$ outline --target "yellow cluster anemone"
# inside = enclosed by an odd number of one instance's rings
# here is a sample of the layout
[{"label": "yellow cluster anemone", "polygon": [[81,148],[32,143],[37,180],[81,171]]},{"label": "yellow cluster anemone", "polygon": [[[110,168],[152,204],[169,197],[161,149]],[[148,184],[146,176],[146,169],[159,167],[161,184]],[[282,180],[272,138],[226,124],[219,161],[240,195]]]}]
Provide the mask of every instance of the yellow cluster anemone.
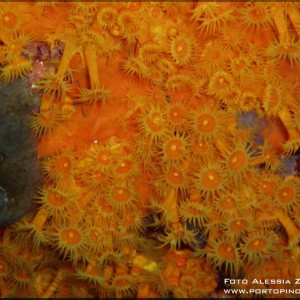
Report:
[{"label": "yellow cluster anemone", "polygon": [[247,288],[255,287],[249,280],[260,277],[277,278],[288,277],[299,278],[300,204],[299,158],[300,138],[299,90],[300,66],[299,3],[235,2],[100,2],[90,1],[12,2],[0,3],[0,80],[3,85],[18,78],[27,76],[32,97],[41,97],[41,104],[29,115],[29,126],[36,139],[43,180],[33,200],[33,209],[7,228],[0,228],[0,297],[78,298],[157,298],[170,297],[203,298],[222,297],[223,278],[248,280]]}]

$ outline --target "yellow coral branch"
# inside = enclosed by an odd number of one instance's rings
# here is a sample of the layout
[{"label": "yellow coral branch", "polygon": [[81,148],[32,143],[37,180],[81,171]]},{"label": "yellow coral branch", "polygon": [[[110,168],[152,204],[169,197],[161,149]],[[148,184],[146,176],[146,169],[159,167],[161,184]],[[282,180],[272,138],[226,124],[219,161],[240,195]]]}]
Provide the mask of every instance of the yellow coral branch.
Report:
[{"label": "yellow coral branch", "polygon": [[85,50],[85,54],[88,68],[90,80],[91,89],[100,89],[101,87],[98,67],[97,60],[97,53],[96,48],[91,46],[92,47],[87,47]]},{"label": "yellow coral branch", "polygon": [[37,213],[32,221],[32,224],[35,225],[36,229],[41,231],[49,215],[49,213],[46,209],[42,208],[37,212]]},{"label": "yellow coral branch", "polygon": [[277,3],[274,3],[271,7],[271,11],[273,19],[274,22],[278,32],[280,42],[283,43],[287,42],[290,40],[287,22],[286,23],[286,18],[283,10],[281,9],[280,8]]},{"label": "yellow coral branch", "polygon": [[288,235],[289,239],[289,246],[292,247],[296,245],[294,245],[300,238],[300,229],[295,226],[293,222],[290,218],[287,213],[285,213],[282,209],[276,208],[275,208],[273,212],[275,217],[275,219],[276,217],[285,229]]},{"label": "yellow coral branch", "polygon": [[75,36],[69,35],[67,35],[65,39],[65,44],[64,51],[56,76],[61,79],[64,78],[65,74],[69,68],[69,64],[71,60],[76,53],[81,53],[82,51],[81,46]]},{"label": "yellow coral branch", "polygon": [[66,274],[65,270],[62,268],[60,269],[59,269],[57,274],[48,288],[45,292],[41,297],[42,298],[50,298],[57,289],[59,285],[62,281],[64,278]]},{"label": "yellow coral branch", "polygon": [[[177,193],[175,188],[171,188],[171,187],[167,189],[166,195],[164,201],[164,207],[166,207],[171,217],[172,223],[175,223],[179,222],[179,218],[177,200]],[[174,219],[174,222],[173,221]]]}]

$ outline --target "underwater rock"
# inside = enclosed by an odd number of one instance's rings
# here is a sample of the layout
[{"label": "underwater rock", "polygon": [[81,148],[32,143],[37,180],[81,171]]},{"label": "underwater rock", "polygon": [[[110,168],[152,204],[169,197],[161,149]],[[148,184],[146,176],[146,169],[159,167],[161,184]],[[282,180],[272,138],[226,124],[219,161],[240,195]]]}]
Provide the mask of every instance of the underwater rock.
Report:
[{"label": "underwater rock", "polygon": [[37,109],[39,102],[38,98],[31,95],[28,90],[27,80],[23,78],[14,81],[8,84],[0,83],[0,226],[7,226],[15,221],[34,206],[32,199],[36,193],[36,187],[41,184],[42,178],[39,161],[37,156],[36,143],[28,123],[28,119],[32,111]]}]

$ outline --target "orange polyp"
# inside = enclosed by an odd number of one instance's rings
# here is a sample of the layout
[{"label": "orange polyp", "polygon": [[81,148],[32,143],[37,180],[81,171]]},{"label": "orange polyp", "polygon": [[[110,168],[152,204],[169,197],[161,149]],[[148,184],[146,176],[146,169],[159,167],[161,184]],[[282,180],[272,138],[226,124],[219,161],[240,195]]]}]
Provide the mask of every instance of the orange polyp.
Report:
[{"label": "orange polyp", "polygon": [[48,111],[43,110],[35,116],[31,117],[30,123],[31,127],[36,134],[37,137],[39,137],[49,133],[56,127],[58,123],[57,121],[57,117],[54,112],[48,110]]},{"label": "orange polyp", "polygon": [[198,120],[197,127],[200,133],[209,133],[213,131],[215,129],[216,125],[215,119],[210,115],[206,114],[199,116],[197,122]]},{"label": "orange polyp", "polygon": [[240,268],[241,262],[239,258],[239,254],[237,250],[234,245],[231,245],[231,243],[225,240],[214,240],[209,237],[208,243],[211,244],[212,249],[208,251],[208,257],[211,263],[212,264],[219,268],[224,264],[225,268],[225,270],[230,272],[231,274],[235,273],[239,273],[238,272]]},{"label": "orange polyp", "polygon": [[174,161],[178,162],[182,161],[182,160],[186,153],[186,148],[187,140],[185,137],[175,136],[174,137],[168,138],[165,142],[164,146],[163,147],[163,157],[166,161],[168,164],[168,161]]},{"label": "orange polyp", "polygon": [[253,240],[248,246],[248,249],[251,251],[258,251],[262,249],[264,249],[267,244],[267,242],[263,239],[257,239]]},{"label": "orange polyp", "polygon": [[61,232],[61,237],[64,242],[69,245],[72,246],[78,245],[81,241],[81,236],[79,232],[71,229],[66,229]]},{"label": "orange polyp", "polygon": [[27,280],[30,276],[30,275],[23,271],[23,272],[16,274],[16,275],[19,279],[23,281],[23,280]]},{"label": "orange polyp", "polygon": [[235,232],[240,232],[244,230],[246,227],[247,229],[248,223],[244,220],[240,220],[236,221],[233,221],[230,225],[230,229],[234,231]]},{"label": "orange polyp", "polygon": [[111,161],[112,154],[111,150],[106,149],[104,150],[103,150],[98,153],[97,160],[101,165],[109,165]]},{"label": "orange polyp", "polygon": [[184,66],[190,64],[193,59],[194,53],[194,41],[192,37],[190,37],[183,35],[174,36],[171,42],[171,53],[172,57],[177,65]]},{"label": "orange polyp", "polygon": [[212,190],[210,189],[215,189],[220,185],[221,181],[220,173],[218,171],[214,170],[211,170],[202,175],[201,184],[207,189]]},{"label": "orange polyp", "polygon": [[227,259],[231,260],[235,258],[233,250],[233,247],[229,245],[224,245],[222,244],[218,246],[218,251],[219,255],[225,259],[226,261]]},{"label": "orange polyp", "polygon": [[4,260],[1,259],[0,262],[0,277],[2,278],[6,276],[7,275],[8,275],[7,273],[8,269],[7,265],[4,261]]},{"label": "orange polyp", "polygon": [[150,115],[147,121],[150,128],[152,130],[155,132],[160,132],[162,128],[162,122],[163,122],[160,114],[156,113],[152,113],[154,114]]},{"label": "orange polyp", "polygon": [[11,29],[15,26],[17,22],[17,18],[13,13],[9,12],[8,12],[3,15],[2,16],[2,24],[7,27]]},{"label": "orange polyp", "polygon": [[120,188],[118,188],[114,190],[113,193],[114,200],[118,202],[122,202],[127,201],[129,196],[129,192],[127,190]]},{"label": "orange polyp", "polygon": [[294,195],[294,190],[290,187],[283,187],[277,191],[277,195],[281,202],[287,204],[293,201],[295,194]]},{"label": "orange polyp", "polygon": [[222,97],[222,98],[227,96],[231,90],[234,84],[234,81],[232,76],[228,73],[221,71],[219,71],[214,74],[210,80],[209,85],[209,92],[211,95],[215,95],[218,97]]},{"label": "orange polyp", "polygon": [[67,156],[61,156],[57,162],[57,166],[56,167],[58,172],[65,175],[68,174],[69,174],[70,171],[72,166],[72,163],[69,157]]},{"label": "orange polyp", "polygon": [[116,169],[116,172],[119,174],[124,174],[128,173],[132,170],[133,166],[131,161],[127,160],[122,160],[124,161],[121,161],[118,165]]},{"label": "orange polyp", "polygon": [[99,199],[98,201],[98,205],[100,206],[103,211],[107,212],[111,212],[113,211],[113,207],[109,204],[105,202],[104,201],[103,199]]},{"label": "orange polyp", "polygon": [[172,107],[170,110],[170,111],[169,115],[172,121],[172,122],[177,123],[182,123],[181,118],[185,115],[185,111],[181,108],[183,107],[177,106],[179,107]]},{"label": "orange polyp", "polygon": [[181,256],[180,256],[176,258],[176,265],[179,267],[185,267],[187,262],[187,259],[185,257]]},{"label": "orange polyp", "polygon": [[158,88],[152,90],[150,95],[154,104],[156,105],[160,105],[164,103],[165,101],[166,96],[164,91],[162,89]]},{"label": "orange polyp", "polygon": [[228,211],[230,211],[236,208],[236,206],[234,200],[229,198],[225,198],[224,200],[219,200],[220,202],[220,207],[225,210]]},{"label": "orange polyp", "polygon": [[247,155],[244,151],[240,151],[240,150],[231,154],[231,155],[229,158],[229,165],[232,170],[235,171],[239,170],[244,168],[247,161]]},{"label": "orange polyp", "polygon": [[181,185],[184,181],[183,176],[181,172],[174,170],[172,170],[167,174],[168,178],[168,182],[169,180],[172,184],[177,185]]},{"label": "orange polyp", "polygon": [[61,206],[68,200],[65,198],[61,196],[63,195],[60,195],[56,192],[53,191],[49,193],[48,198],[50,204],[54,206]]},{"label": "orange polyp", "polygon": [[271,195],[276,185],[276,183],[270,182],[263,182],[262,185],[262,189],[265,195]]}]

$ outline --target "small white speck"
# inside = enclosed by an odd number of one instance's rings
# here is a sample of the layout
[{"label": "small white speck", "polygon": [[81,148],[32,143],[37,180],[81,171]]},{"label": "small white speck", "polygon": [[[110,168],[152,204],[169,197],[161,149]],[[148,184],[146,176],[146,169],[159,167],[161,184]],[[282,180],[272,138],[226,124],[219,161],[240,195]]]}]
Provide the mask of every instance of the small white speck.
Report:
[{"label": "small white speck", "polygon": [[93,142],[94,144],[98,144],[98,140],[94,140]]},{"label": "small white speck", "polygon": [[34,83],[30,86],[33,88],[37,87],[36,86]]}]

